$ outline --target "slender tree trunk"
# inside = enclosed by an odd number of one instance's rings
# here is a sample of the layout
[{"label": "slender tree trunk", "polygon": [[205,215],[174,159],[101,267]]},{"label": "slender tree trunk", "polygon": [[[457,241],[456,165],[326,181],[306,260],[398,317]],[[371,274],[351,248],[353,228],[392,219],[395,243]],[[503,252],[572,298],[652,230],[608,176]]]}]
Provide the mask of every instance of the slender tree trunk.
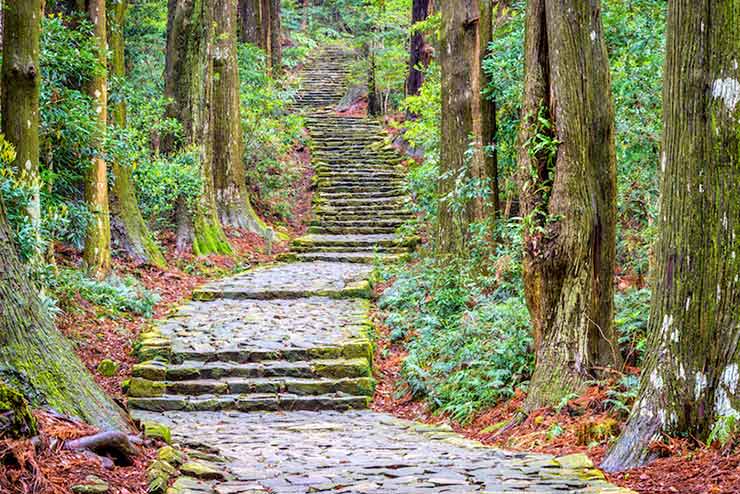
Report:
[{"label": "slender tree trunk", "polygon": [[[111,233],[120,248],[135,261],[149,264],[162,268],[166,266],[166,261],[159,247],[156,243],[140,212],[131,170],[114,162],[111,166],[113,181],[111,192],[111,202],[112,224]],[[110,74],[121,82],[126,76],[124,47],[124,33],[128,0],[119,0],[112,3],[113,11],[110,17],[109,42],[111,53]],[[118,100],[112,106],[112,123],[119,128],[126,128],[126,101],[120,94]]]},{"label": "slender tree trunk", "polygon": [[214,134],[217,127],[215,117],[213,54],[216,50],[216,7],[221,3],[202,0],[169,0],[169,20],[166,68],[166,95],[173,101],[167,113],[180,121],[183,127],[186,144],[197,147],[200,152],[200,164],[202,188],[193,212],[193,251],[196,255],[229,254],[231,249],[218,216],[214,181],[215,139]]},{"label": "slender tree trunk", "polygon": [[[441,174],[439,182],[440,201],[436,239],[436,251],[442,255],[460,253],[465,249],[469,225],[484,218],[484,197],[470,198],[454,198],[460,176],[469,183],[480,182],[486,180],[481,135],[482,135],[480,69],[480,6],[477,0],[460,0],[443,3],[441,10],[443,24],[440,59],[442,68]],[[471,146],[473,153],[467,153]]]},{"label": "slender tree trunk", "polygon": [[239,0],[238,4],[240,33],[240,41],[247,42],[260,46],[260,42],[262,38],[260,16],[260,12],[261,0]]},{"label": "slender tree trunk", "polygon": [[272,66],[272,33],[271,10],[272,0],[260,0],[260,28],[261,40],[259,46],[267,53],[267,64],[269,70]]},{"label": "slender tree trunk", "polygon": [[214,178],[218,209],[221,222],[225,225],[244,228],[264,236],[268,231],[266,225],[258,218],[249,201],[243,157],[243,140],[240,111],[240,84],[236,42],[236,0],[213,0],[215,4],[214,9],[216,31],[215,44],[211,54],[214,73],[213,105],[214,161]]},{"label": "slender tree trunk", "polygon": [[376,64],[375,43],[372,39],[366,46],[368,62],[368,114],[371,116],[378,116],[382,114],[382,104],[380,96],[377,89],[376,70]]},{"label": "slender tree trunk", "polygon": [[[97,155],[93,158],[85,180],[85,197],[87,205],[93,217],[87,231],[83,256],[85,262],[92,275],[97,278],[103,278],[109,273],[111,265],[111,240],[107,164],[102,156],[104,151],[104,137],[107,131],[107,106],[108,102],[107,85],[107,75],[103,73],[94,77],[88,84],[87,91],[92,99],[97,119],[97,135],[94,140],[93,147]],[[106,0],[86,0],[85,10],[90,21],[93,25],[98,61],[103,67],[107,66]]]},{"label": "slender tree trunk", "polygon": [[41,216],[39,162],[40,151],[38,130],[39,124],[39,102],[41,81],[40,64],[39,66],[41,22],[43,16],[41,0],[29,0],[8,5],[3,8],[4,26],[3,37],[2,98],[2,130],[7,141],[14,145],[17,155],[14,164],[19,181],[31,189],[31,199],[28,209],[28,215],[37,236],[40,236]]},{"label": "slender tree trunk", "polygon": [[74,352],[71,344],[58,332],[40,300],[36,289],[30,282],[16,252],[13,234],[7,222],[4,206],[0,200],[0,380],[20,391],[36,406],[49,406],[59,412],[79,417],[89,423],[102,429],[128,430],[130,426],[124,413],[96,383]]},{"label": "slender tree trunk", "polygon": [[300,0],[302,5],[302,16],[301,29],[303,32],[307,31],[309,22],[309,0]]},{"label": "slender tree trunk", "polygon": [[740,0],[675,0],[669,3],[664,91],[664,147],[661,160],[662,176],[659,240],[656,247],[657,261],[649,326],[650,341],[639,396],[625,429],[603,463],[605,469],[612,471],[640,465],[649,459],[648,443],[661,433],[694,437],[704,441],[718,421],[737,416],[740,410],[739,368],[740,364],[740,255],[740,68]]},{"label": "slender tree trunk", "polygon": [[580,389],[596,366],[618,366],[621,362],[613,324],[613,291],[615,262],[616,172],[614,115],[608,63],[598,0],[583,2],[579,0],[533,0],[528,3],[526,24],[525,81],[519,163],[521,208],[525,223],[524,279],[526,296],[534,330],[537,358],[526,406],[528,410],[556,404],[565,396]]},{"label": "slender tree trunk", "polygon": [[495,0],[480,0],[480,60],[479,64],[480,70],[480,82],[481,88],[484,93],[481,98],[481,121],[482,145],[485,151],[483,156],[484,162],[483,166],[485,175],[489,180],[490,196],[487,200],[487,210],[498,216],[500,210],[497,154],[495,149],[496,135],[496,104],[492,96],[485,92],[492,82],[489,76],[483,69],[483,61],[490,55],[489,46],[493,39],[493,17]]},{"label": "slender tree trunk", "polygon": [[[417,31],[412,34],[410,42],[410,48],[409,71],[406,84],[406,94],[411,96],[418,95],[424,81],[424,73],[419,67],[427,68],[430,62],[430,51],[425,41],[423,33]],[[412,26],[427,19],[429,15],[430,0],[413,0],[412,11]]]},{"label": "slender tree trunk", "polygon": [[270,15],[270,51],[272,74],[274,77],[278,77],[282,72],[282,43],[281,0],[271,0]]}]

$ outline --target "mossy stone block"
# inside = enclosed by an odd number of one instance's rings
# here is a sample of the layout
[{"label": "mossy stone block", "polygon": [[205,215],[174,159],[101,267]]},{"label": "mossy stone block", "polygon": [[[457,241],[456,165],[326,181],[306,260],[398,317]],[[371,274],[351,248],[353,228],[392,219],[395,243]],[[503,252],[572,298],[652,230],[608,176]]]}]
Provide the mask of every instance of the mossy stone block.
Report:
[{"label": "mossy stone block", "polygon": [[97,368],[97,372],[101,375],[105,377],[113,377],[117,373],[119,368],[119,364],[110,359],[104,359],[98,364]]},{"label": "mossy stone block", "polygon": [[88,476],[83,483],[71,487],[71,491],[75,494],[104,494],[109,492],[109,486],[107,482],[95,476]]},{"label": "mossy stone block", "polygon": [[156,439],[161,440],[170,445],[172,442],[170,429],[166,426],[162,424],[155,422],[143,422],[142,424],[144,431],[144,436],[149,439]]},{"label": "mossy stone block", "polygon": [[180,468],[181,473],[202,480],[224,480],[225,476],[224,472],[213,465],[202,461],[192,461],[182,465]]},{"label": "mossy stone block", "polygon": [[156,397],[164,395],[166,391],[166,384],[162,382],[139,378],[133,378],[129,380],[128,389],[128,395],[132,397]]}]

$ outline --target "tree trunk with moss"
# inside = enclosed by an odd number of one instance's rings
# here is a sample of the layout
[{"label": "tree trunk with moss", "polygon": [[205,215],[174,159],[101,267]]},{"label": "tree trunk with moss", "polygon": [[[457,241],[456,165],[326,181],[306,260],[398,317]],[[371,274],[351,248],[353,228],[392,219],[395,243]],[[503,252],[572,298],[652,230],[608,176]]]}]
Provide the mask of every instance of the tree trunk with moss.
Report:
[{"label": "tree trunk with moss", "polygon": [[7,222],[4,207],[0,201],[0,382],[4,382],[22,393],[35,407],[48,406],[61,413],[75,416],[101,429],[128,430],[130,426],[124,413],[97,384],[74,352],[71,344],[58,332],[40,300],[36,289],[30,282],[17,254],[13,234]]},{"label": "tree trunk with moss", "polygon": [[281,0],[271,0],[270,13],[270,52],[272,73],[273,77],[279,77],[282,73],[282,31],[281,8]]},{"label": "tree trunk with moss", "polygon": [[169,26],[166,68],[166,94],[172,101],[169,110],[169,115],[180,120],[184,130],[185,144],[197,147],[200,152],[201,192],[198,197],[193,212],[193,251],[196,255],[229,254],[231,249],[218,215],[214,181],[215,135],[214,68],[212,54],[216,48],[216,3],[203,0],[169,0]]},{"label": "tree trunk with moss", "polygon": [[[95,278],[101,279],[109,273],[111,266],[111,240],[107,164],[103,157],[105,136],[107,129],[107,106],[108,102],[107,83],[107,75],[104,71],[87,83],[87,92],[91,98],[97,121],[96,134],[91,142],[94,154],[85,178],[85,202],[93,218],[87,228],[83,258],[87,268]],[[94,29],[95,46],[99,63],[103,67],[107,67],[107,54],[106,9],[105,0],[85,0],[85,12]]]},{"label": "tree trunk with moss", "polygon": [[[482,141],[480,66],[480,5],[478,1],[458,0],[443,3],[441,10],[443,24],[440,57],[442,72],[442,95],[440,169],[441,175],[438,185],[440,197],[436,242],[437,253],[443,256],[463,252],[467,242],[470,224],[485,218],[485,199],[480,192],[469,194],[473,190],[483,189],[486,179]],[[460,193],[462,188],[468,191]]]},{"label": "tree trunk with moss", "polygon": [[[410,96],[418,95],[423,84],[424,80],[424,73],[421,68],[427,68],[430,62],[430,51],[422,32],[416,30],[411,37],[410,44],[409,71],[406,83],[406,94]],[[412,27],[418,23],[425,21],[429,15],[430,0],[413,0],[412,11]]]},{"label": "tree trunk with moss", "polygon": [[[111,234],[119,248],[133,260],[162,268],[166,267],[166,261],[150,230],[143,219],[138,204],[133,177],[130,168],[114,162],[111,166],[113,181],[111,192],[111,202],[112,223]],[[116,0],[111,2],[112,10],[109,25],[109,44],[111,52],[110,73],[121,84],[126,75],[124,48],[124,30],[128,5],[128,0]],[[121,92],[112,106],[112,120],[114,125],[120,128],[126,128],[126,102]]]},{"label": "tree trunk with moss", "polygon": [[214,0],[214,7],[216,34],[214,46],[210,53],[214,72],[213,105],[212,116],[214,128],[214,178],[218,209],[221,222],[225,225],[243,228],[262,235],[267,234],[267,228],[254,212],[249,199],[246,183],[246,175],[243,157],[243,140],[240,110],[240,86],[236,39],[236,0]]},{"label": "tree trunk with moss", "polygon": [[28,206],[28,216],[37,236],[40,236],[41,218],[39,165],[40,150],[38,129],[40,120],[39,107],[41,76],[39,61],[41,22],[43,16],[41,0],[31,0],[20,2],[15,2],[4,7],[4,12],[2,84],[2,131],[7,141],[15,147],[16,157],[14,165],[19,182],[30,189],[31,200]]},{"label": "tree trunk with moss", "polygon": [[248,42],[260,46],[261,37],[260,12],[261,0],[238,0],[239,28],[240,42]]},{"label": "tree trunk with moss", "polygon": [[705,440],[714,428],[728,424],[740,417],[740,311],[740,159],[740,0],[677,0],[669,3],[664,90],[664,147],[661,159],[662,177],[659,238],[656,246],[657,262],[648,333],[650,337],[639,395],[629,420],[620,437],[603,462],[603,468],[612,471],[638,466],[650,459],[649,444],[662,433]]},{"label": "tree trunk with moss", "polygon": [[524,220],[524,273],[525,293],[532,321],[536,350],[536,365],[525,406],[528,410],[557,404],[562,398],[581,389],[596,367],[620,366],[621,360],[613,323],[613,295],[615,260],[616,190],[615,123],[608,62],[598,1],[584,2],[577,0],[533,0],[528,3],[526,18],[525,81],[519,162],[521,207]]}]

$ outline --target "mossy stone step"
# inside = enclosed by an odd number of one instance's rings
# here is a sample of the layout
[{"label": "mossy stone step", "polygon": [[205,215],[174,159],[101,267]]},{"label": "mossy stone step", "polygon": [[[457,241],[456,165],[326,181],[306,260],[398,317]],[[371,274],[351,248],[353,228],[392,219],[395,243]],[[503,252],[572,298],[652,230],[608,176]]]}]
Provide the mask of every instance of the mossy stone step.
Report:
[{"label": "mossy stone step", "polygon": [[369,360],[372,356],[372,347],[370,341],[358,339],[354,341],[330,346],[320,346],[305,348],[282,348],[274,350],[260,349],[214,350],[191,350],[172,353],[171,361],[175,364],[182,364],[189,361],[214,362],[230,362],[243,364],[250,363],[283,360],[291,362],[319,360],[330,360],[363,358]]},{"label": "mossy stone step", "polygon": [[326,218],[311,224],[312,226],[330,228],[343,228],[366,227],[384,227],[397,228],[405,222],[403,219],[393,218],[372,218],[348,220],[331,220]]},{"label": "mossy stone step", "polygon": [[186,395],[190,396],[213,395],[237,395],[286,393],[301,396],[321,395],[339,393],[361,396],[371,396],[374,392],[375,381],[370,377],[333,379],[321,378],[234,378],[189,380],[160,382],[144,380],[140,378],[133,378],[130,383],[129,396],[134,398],[155,397],[167,395]]},{"label": "mossy stone step", "polygon": [[283,377],[302,378],[348,378],[371,377],[370,362],[365,358],[354,358],[352,359],[335,359],[300,361],[290,361],[282,360],[248,363],[188,361],[175,365],[159,367],[155,365],[152,373],[152,364],[148,363],[139,364],[133,367],[133,376],[151,380],[163,380],[172,381],[202,379]]},{"label": "mossy stone step", "polygon": [[340,262],[363,264],[373,264],[377,261],[388,263],[400,261],[404,255],[399,253],[371,252],[354,252],[308,252],[296,254],[295,257],[298,261],[305,262],[325,261]]},{"label": "mossy stone step", "polygon": [[371,226],[339,227],[335,227],[323,225],[322,226],[308,227],[308,233],[315,234],[373,234],[394,233],[397,228],[395,227]]},{"label": "mossy stone step", "polygon": [[365,409],[369,407],[370,397],[335,394],[312,396],[303,396],[285,393],[271,394],[204,396],[172,395],[166,395],[158,397],[128,398],[129,408],[154,412],[179,411],[239,411],[244,412],[267,411],[306,411],[329,410],[343,411],[357,409]]},{"label": "mossy stone step", "polygon": [[311,253],[343,253],[350,252],[372,254],[376,253],[385,254],[401,254],[408,253],[410,249],[406,247],[390,247],[377,245],[369,246],[355,246],[350,248],[343,246],[315,246],[306,247],[298,245],[294,245],[292,249],[293,252],[298,254]]},{"label": "mossy stone step", "polygon": [[319,246],[342,246],[351,248],[358,247],[377,246],[396,247],[413,246],[419,240],[415,239],[405,239],[395,234],[371,235],[324,235],[308,234],[293,241],[294,246],[307,248]]}]

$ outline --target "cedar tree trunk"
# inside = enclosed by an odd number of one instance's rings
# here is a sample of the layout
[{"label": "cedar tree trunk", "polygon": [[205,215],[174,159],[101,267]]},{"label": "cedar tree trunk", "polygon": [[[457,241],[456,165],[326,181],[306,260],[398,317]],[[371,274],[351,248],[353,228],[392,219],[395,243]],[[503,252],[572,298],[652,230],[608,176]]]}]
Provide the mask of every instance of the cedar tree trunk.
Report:
[{"label": "cedar tree trunk", "polygon": [[[483,165],[485,176],[490,180],[490,196],[486,205],[488,210],[497,215],[500,211],[497,154],[495,149],[496,131],[496,104],[492,94],[483,94],[480,101],[482,142],[484,148]],[[491,83],[491,79],[483,69],[483,62],[489,55],[489,46],[493,39],[493,17],[495,0],[480,0],[480,52],[480,82],[481,90],[485,91]]]},{"label": "cedar tree trunk", "polygon": [[128,432],[130,426],[125,414],[97,384],[74,352],[71,344],[59,333],[38,297],[38,291],[30,282],[17,254],[12,232],[7,222],[4,208],[0,200],[0,379],[23,393],[35,407],[48,406],[61,413],[76,416],[101,429],[115,429]]},{"label": "cedar tree trunk", "polygon": [[217,127],[214,121],[214,72],[212,52],[216,49],[216,2],[201,0],[169,0],[168,35],[166,66],[166,95],[173,101],[167,113],[180,121],[183,127],[186,144],[199,149],[202,188],[193,210],[193,251],[196,255],[221,254],[231,253],[231,249],[218,216],[214,183],[214,132]]},{"label": "cedar tree trunk", "polygon": [[[159,247],[156,243],[140,212],[133,179],[130,167],[112,163],[113,182],[111,191],[112,235],[118,245],[129,257],[138,262],[150,264],[162,268],[166,267],[166,261]],[[128,0],[118,0],[112,3],[113,9],[109,24],[109,44],[111,52],[110,74],[121,82],[125,77],[124,30],[128,5]],[[126,128],[126,103],[121,93],[118,100],[112,106],[112,123],[119,128]]]},{"label": "cedar tree trunk", "polygon": [[260,0],[238,0],[239,25],[240,39],[241,42],[248,42],[253,44],[259,46],[262,38],[261,32],[260,15],[260,10],[261,4]]},{"label": "cedar tree trunk", "polygon": [[[107,77],[105,72],[93,78],[87,85],[88,94],[92,99],[97,120],[97,134],[92,145],[96,154],[92,160],[85,179],[85,201],[92,215],[92,222],[88,225],[83,256],[86,266],[94,277],[99,279],[107,276],[111,266],[111,241],[107,165],[103,157],[104,149],[104,139],[107,129],[107,106],[108,102]],[[94,35],[98,60],[103,67],[107,66],[106,0],[86,0],[85,9],[88,17],[94,28]]]},{"label": "cedar tree trunk", "polygon": [[648,443],[662,433],[705,439],[718,421],[737,417],[740,409],[739,377],[740,301],[740,110],[740,0],[675,0],[669,3],[664,91],[664,147],[661,159],[662,174],[660,232],[656,248],[657,262],[649,326],[649,350],[643,370],[640,394],[625,429],[603,463],[604,468],[611,471],[637,466],[649,459]]},{"label": "cedar tree trunk", "polygon": [[270,53],[272,73],[273,77],[278,77],[282,71],[282,39],[281,16],[281,0],[271,0],[270,13],[270,36],[269,40],[270,44]]},{"label": "cedar tree trunk", "polygon": [[[424,81],[424,72],[418,68],[421,67],[427,68],[430,62],[430,51],[426,43],[422,32],[416,31],[411,35],[410,46],[409,73],[407,78],[406,87],[406,91],[407,95],[418,95]],[[427,19],[429,15],[430,0],[413,0],[412,11],[412,26]]]},{"label": "cedar tree trunk", "polygon": [[533,0],[528,3],[526,18],[525,81],[519,162],[521,204],[525,227],[524,279],[526,296],[532,322],[536,349],[536,365],[525,408],[529,410],[556,404],[565,396],[580,389],[596,367],[618,366],[621,362],[613,324],[613,292],[615,263],[616,183],[615,128],[609,69],[598,0]]},{"label": "cedar tree trunk", "polygon": [[0,4],[4,17],[2,83],[2,131],[7,141],[14,146],[17,154],[14,165],[17,171],[17,178],[31,189],[31,199],[28,209],[28,215],[37,236],[40,234],[41,210],[40,206],[39,145],[39,103],[41,80],[41,74],[39,65],[41,22],[43,15],[41,0],[27,0],[12,3],[4,7]]}]

